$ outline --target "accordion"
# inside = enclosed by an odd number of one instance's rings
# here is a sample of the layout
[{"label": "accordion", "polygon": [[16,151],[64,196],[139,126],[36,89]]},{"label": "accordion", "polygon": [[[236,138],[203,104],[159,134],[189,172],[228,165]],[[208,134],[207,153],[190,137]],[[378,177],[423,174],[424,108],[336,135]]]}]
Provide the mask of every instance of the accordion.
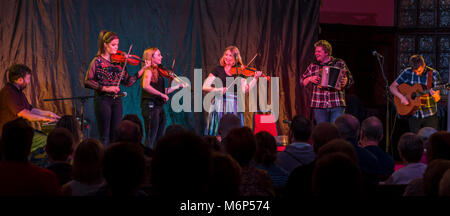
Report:
[{"label": "accordion", "polygon": [[324,66],[319,70],[319,74],[320,80],[319,86],[323,88],[327,88],[339,90],[341,89],[341,82],[344,76],[344,74],[341,68],[330,66]]}]

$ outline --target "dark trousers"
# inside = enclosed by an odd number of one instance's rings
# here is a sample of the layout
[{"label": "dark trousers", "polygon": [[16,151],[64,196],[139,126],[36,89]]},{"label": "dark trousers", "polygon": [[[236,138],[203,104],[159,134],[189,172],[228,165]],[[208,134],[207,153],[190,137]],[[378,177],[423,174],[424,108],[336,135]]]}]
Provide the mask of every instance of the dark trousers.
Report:
[{"label": "dark trousers", "polygon": [[94,99],[94,103],[96,119],[99,134],[99,138],[105,147],[109,145],[109,143],[114,141],[114,131],[120,122],[122,118],[123,111],[121,98],[114,98],[110,96],[102,95],[103,96],[98,96]]},{"label": "dark trousers", "polygon": [[409,125],[410,129],[411,132],[416,133],[422,128],[425,127],[431,127],[437,129],[438,125],[438,120],[437,115],[433,115],[433,116],[426,117],[424,118],[420,118],[410,117],[408,120]]},{"label": "dark trousers", "polygon": [[160,137],[162,137],[166,123],[166,118],[164,109],[162,105],[155,105],[154,101],[144,100],[141,105],[142,115],[144,119],[145,128],[146,134],[145,142],[145,146],[152,149],[155,147],[155,142],[157,142]]}]

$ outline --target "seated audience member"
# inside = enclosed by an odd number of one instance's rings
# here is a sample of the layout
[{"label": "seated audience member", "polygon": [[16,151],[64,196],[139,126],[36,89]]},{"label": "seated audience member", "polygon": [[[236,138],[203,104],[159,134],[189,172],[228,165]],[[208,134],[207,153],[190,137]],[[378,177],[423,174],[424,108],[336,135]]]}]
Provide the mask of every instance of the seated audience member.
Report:
[{"label": "seated audience member", "polygon": [[19,118],[7,123],[3,126],[2,137],[0,144],[0,150],[2,157],[2,161],[0,161],[0,196],[51,196],[60,195],[60,188],[55,174],[48,170],[29,163],[28,158],[30,151],[34,132],[33,129],[26,120],[22,118]]},{"label": "seated audience member", "polygon": [[418,135],[423,139],[424,143],[424,154],[422,155],[421,162],[426,164],[427,163],[426,158],[426,148],[427,144],[426,144],[428,141],[430,136],[436,132],[437,132],[437,130],[431,127],[424,127],[419,130],[417,134]]},{"label": "seated audience member", "polygon": [[73,151],[74,140],[72,134],[68,129],[64,128],[55,128],[49,135],[47,139],[47,143],[45,147],[48,157],[50,164],[46,168],[52,171],[57,175],[58,181],[61,186],[70,181],[72,173],[72,166],[69,162],[69,156],[71,156]]},{"label": "seated audience member", "polygon": [[290,174],[296,167],[305,165],[309,164],[314,161],[316,156],[311,145],[307,142],[311,134],[312,129],[312,125],[310,121],[301,115],[298,115],[293,118],[290,125],[289,138],[290,144],[285,147],[284,151],[278,153],[277,157],[278,159],[278,164]]},{"label": "seated audience member", "polygon": [[231,113],[227,113],[229,114],[224,114],[219,121],[218,130],[218,134],[219,136],[217,137],[220,142],[222,142],[223,138],[225,138],[230,131],[235,128],[240,128],[241,126],[241,120],[235,115]]},{"label": "seated audience member", "polygon": [[103,160],[103,176],[107,184],[104,190],[100,190],[96,195],[101,196],[146,196],[147,194],[140,190],[141,185],[144,180],[145,174],[145,160],[143,150],[136,145],[136,143],[124,142],[116,142],[106,148]]},{"label": "seated audience member", "polygon": [[117,127],[115,131],[115,142],[126,142],[134,144],[139,148],[141,148],[144,153],[145,163],[145,176],[141,186],[143,191],[150,194],[151,182],[151,164],[152,158],[145,154],[145,149],[151,149],[141,144],[142,136],[139,125],[132,121],[128,120],[122,120]]},{"label": "seated audience member", "polygon": [[65,115],[61,117],[56,124],[55,128],[65,128],[69,130],[72,134],[73,135],[74,143],[73,149],[77,149],[76,148],[78,145],[83,139],[83,135],[81,131],[81,127],[79,121],[72,115]]},{"label": "seated audience member", "polygon": [[126,114],[122,120],[128,120],[133,122],[139,126],[139,132],[140,130],[139,137],[140,137],[139,142],[144,150],[144,154],[149,157],[151,157],[153,152],[153,150],[152,149],[148,147],[143,144],[142,143],[142,139],[144,136],[144,131],[142,122],[136,114]]},{"label": "seated audience member", "polygon": [[154,151],[151,167],[152,195],[168,197],[203,197],[208,195],[208,187],[210,183],[211,173],[211,148],[202,138],[194,133],[186,131],[181,131],[174,136],[170,134],[164,135],[158,142]]},{"label": "seated audience member", "polygon": [[440,194],[439,193],[440,182],[444,174],[447,170],[450,170],[450,160],[439,159],[435,159],[437,160],[433,160],[430,164],[429,163],[426,170],[423,176],[423,188],[426,196],[436,197]]},{"label": "seated audience member", "polygon": [[272,181],[273,186],[277,189],[283,188],[285,185],[289,175],[286,170],[278,166],[275,162],[277,159],[277,150],[276,141],[274,137],[268,132],[263,131],[255,134],[256,142],[256,151],[255,156],[256,168],[262,169],[267,171]]},{"label": "seated audience member", "polygon": [[89,138],[81,142],[78,146],[75,152],[73,159],[72,176],[72,180],[67,183],[62,187],[62,191],[64,195],[73,196],[91,196],[96,194],[106,184],[103,178],[102,171],[102,163],[104,152],[104,147],[98,139]]},{"label": "seated audience member", "polygon": [[358,137],[360,133],[360,127],[359,120],[355,117],[349,114],[343,114],[335,120],[335,124],[338,129],[340,134],[342,138],[350,142],[354,146],[358,161],[358,165],[362,173],[364,182],[366,187],[375,187],[378,183],[378,176],[380,172],[380,166],[376,157],[369,151],[363,148],[358,145]]},{"label": "seated audience member", "polygon": [[312,176],[312,192],[314,196],[321,197],[348,197],[357,198],[362,197],[362,182],[361,173],[357,164],[354,159],[351,159],[347,154],[340,152],[336,152],[334,153],[330,153],[318,158]]},{"label": "seated audience member", "polygon": [[440,181],[439,186],[439,196],[443,196],[448,197],[450,196],[450,169],[448,169],[443,175]]},{"label": "seated audience member", "polygon": [[166,127],[165,131],[164,135],[173,135],[178,133],[188,131],[181,125],[177,124],[173,124]]},{"label": "seated audience member", "polygon": [[397,148],[400,156],[406,165],[406,166],[394,172],[384,183],[387,184],[409,184],[413,179],[418,178],[422,178],[427,166],[420,162],[423,152],[423,139],[416,134],[409,132],[402,135],[399,140]]},{"label": "seated audience member", "polygon": [[[285,190],[284,194],[288,197],[296,198],[303,197],[312,197],[311,182],[311,178],[314,168],[315,163],[317,158],[309,164],[295,168],[291,173],[286,184]],[[340,137],[339,132],[337,128],[334,124],[327,122],[321,122],[314,127],[311,135],[311,139],[313,147],[314,153],[317,155],[321,147],[330,141],[336,139]]]},{"label": "seated audience member", "polygon": [[211,179],[208,192],[209,196],[219,198],[235,198],[239,196],[239,189],[241,182],[241,168],[239,164],[229,155],[216,151],[212,153],[212,172]]},{"label": "seated audience member", "polygon": [[357,163],[357,158],[355,150],[352,144],[349,142],[343,139],[333,139],[320,148],[317,154],[317,158],[319,158],[332,153],[340,152],[346,155],[352,160],[356,163]]},{"label": "seated audience member", "polygon": [[387,179],[394,171],[395,163],[392,157],[383,150],[378,146],[379,142],[383,139],[383,127],[381,121],[377,117],[373,116],[363,120],[361,125],[360,138],[360,146],[372,153],[377,159],[380,166],[379,181],[383,181]]},{"label": "seated audience member", "polygon": [[240,196],[274,196],[275,193],[270,177],[266,171],[256,168],[253,159],[255,154],[256,148],[256,140],[251,130],[247,127],[240,128],[235,128],[230,131],[225,138],[225,143],[224,143],[226,152],[232,156],[240,165],[242,170],[242,181],[240,187]]}]

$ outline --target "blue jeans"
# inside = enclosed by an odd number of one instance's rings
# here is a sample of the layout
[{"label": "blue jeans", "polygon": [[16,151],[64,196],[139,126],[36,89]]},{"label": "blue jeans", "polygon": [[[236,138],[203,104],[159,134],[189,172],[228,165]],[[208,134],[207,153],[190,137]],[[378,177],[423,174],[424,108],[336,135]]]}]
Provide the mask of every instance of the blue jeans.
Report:
[{"label": "blue jeans", "polygon": [[141,106],[142,113],[144,120],[146,137],[145,138],[145,146],[149,148],[154,149],[157,141],[163,136],[166,123],[166,117],[163,105],[154,104],[156,103],[148,99],[141,102]]},{"label": "blue jeans", "polygon": [[333,108],[323,108],[325,109],[317,108],[313,108],[314,111],[314,115],[316,123],[317,124],[321,122],[327,122],[334,123],[334,122],[340,115],[344,114],[345,110],[345,107],[335,107]]}]

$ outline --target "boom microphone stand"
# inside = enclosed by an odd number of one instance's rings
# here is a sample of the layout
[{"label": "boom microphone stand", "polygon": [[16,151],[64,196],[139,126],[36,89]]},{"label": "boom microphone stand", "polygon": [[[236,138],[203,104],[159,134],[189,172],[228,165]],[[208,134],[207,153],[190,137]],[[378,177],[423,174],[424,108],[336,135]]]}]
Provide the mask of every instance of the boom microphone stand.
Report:
[{"label": "boom microphone stand", "polygon": [[390,145],[390,138],[391,140],[390,131],[390,111],[389,107],[390,97],[391,96],[389,88],[389,84],[386,76],[384,70],[384,57],[380,54],[375,51],[374,50],[373,54],[376,55],[379,65],[380,66],[382,75],[385,82],[385,86],[386,106],[386,129],[386,133],[385,137],[386,143],[385,151],[388,152]]}]

